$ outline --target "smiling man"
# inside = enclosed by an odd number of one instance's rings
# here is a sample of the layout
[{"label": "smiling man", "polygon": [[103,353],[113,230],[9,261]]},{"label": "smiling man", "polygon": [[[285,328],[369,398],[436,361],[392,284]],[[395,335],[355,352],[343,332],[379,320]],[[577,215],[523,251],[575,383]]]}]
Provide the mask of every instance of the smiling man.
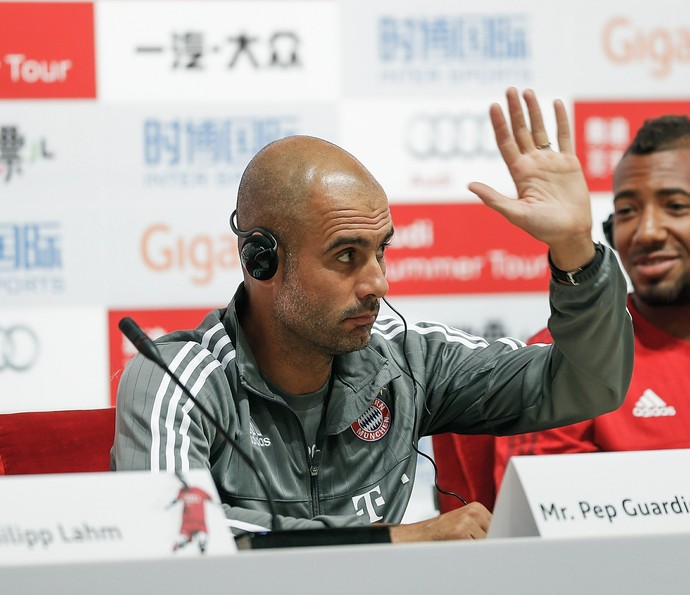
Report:
[{"label": "smiling man", "polygon": [[[400,524],[411,494],[417,463],[416,445],[422,436],[445,431],[500,434],[539,430],[581,420],[618,408],[628,385],[632,364],[632,326],[625,308],[626,284],[612,251],[591,240],[591,207],[583,173],[573,151],[565,109],[561,101],[555,104],[559,150],[551,150],[534,92],[524,92],[531,128],[527,124],[518,92],[512,88],[507,93],[510,127],[497,103],[489,109],[498,145],[517,187],[517,199],[507,198],[484,184],[472,183],[470,190],[520,228],[546,244],[552,268],[551,297],[555,343],[551,346],[529,346],[508,337],[493,343],[437,323],[421,322],[409,326],[402,319],[379,316],[379,305],[387,292],[385,249],[395,232],[384,190],[359,160],[330,142],[307,136],[292,136],[267,145],[250,162],[239,185],[237,207],[229,222],[237,236],[244,279],[228,307],[209,313],[197,330],[175,332],[157,341],[163,357],[250,457],[269,485],[283,529],[389,525],[392,542],[485,537],[491,517],[489,511],[476,501],[442,516],[411,524]],[[210,468],[230,525],[237,532],[271,527],[271,516],[265,493],[245,460],[151,362],[137,355],[128,366],[119,384],[113,464],[114,470]]]},{"label": "smiling man", "polygon": [[647,320],[681,338],[690,341],[690,122],[684,117],[667,117],[648,122],[639,132],[637,138],[616,169],[614,177],[614,194],[613,241],[634,288],[631,299],[635,307]]}]

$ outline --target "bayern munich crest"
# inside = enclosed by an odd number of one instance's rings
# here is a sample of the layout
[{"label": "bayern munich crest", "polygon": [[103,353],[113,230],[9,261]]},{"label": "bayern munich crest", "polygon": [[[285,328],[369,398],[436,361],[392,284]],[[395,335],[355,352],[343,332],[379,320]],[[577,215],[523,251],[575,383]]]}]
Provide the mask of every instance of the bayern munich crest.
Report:
[{"label": "bayern munich crest", "polygon": [[383,401],[377,398],[365,413],[358,418],[351,426],[354,433],[361,439],[368,442],[378,441],[386,435],[390,428],[392,416],[388,407]]}]

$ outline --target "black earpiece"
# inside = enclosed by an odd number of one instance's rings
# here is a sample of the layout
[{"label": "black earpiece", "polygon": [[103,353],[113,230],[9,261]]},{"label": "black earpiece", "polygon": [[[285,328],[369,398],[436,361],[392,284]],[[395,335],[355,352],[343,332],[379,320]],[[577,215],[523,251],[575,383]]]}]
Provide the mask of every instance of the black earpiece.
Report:
[{"label": "black earpiece", "polygon": [[606,240],[611,247],[615,249],[613,238],[613,214],[610,214],[608,218],[602,223],[603,232]]},{"label": "black earpiece", "polygon": [[278,242],[271,232],[261,227],[256,227],[246,231],[240,230],[234,223],[238,211],[234,210],[230,218],[230,226],[233,232],[240,237],[246,238],[240,249],[240,259],[243,266],[251,277],[262,281],[271,279],[275,275],[278,265]]}]

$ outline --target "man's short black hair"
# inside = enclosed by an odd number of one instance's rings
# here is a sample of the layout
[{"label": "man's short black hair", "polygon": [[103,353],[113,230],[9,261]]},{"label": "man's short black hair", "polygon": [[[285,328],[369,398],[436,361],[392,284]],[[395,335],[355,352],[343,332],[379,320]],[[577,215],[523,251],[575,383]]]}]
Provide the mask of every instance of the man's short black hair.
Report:
[{"label": "man's short black hair", "polygon": [[660,117],[646,120],[635,136],[624,155],[632,154],[642,155],[686,145],[690,148],[690,119],[685,115],[665,115]]}]

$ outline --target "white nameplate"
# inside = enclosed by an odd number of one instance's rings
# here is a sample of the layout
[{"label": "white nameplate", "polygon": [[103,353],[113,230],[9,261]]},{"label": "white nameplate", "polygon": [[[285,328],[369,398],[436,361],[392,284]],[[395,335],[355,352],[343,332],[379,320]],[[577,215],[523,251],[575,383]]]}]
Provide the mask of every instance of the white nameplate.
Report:
[{"label": "white nameplate", "polygon": [[226,555],[237,550],[228,528],[215,486],[208,470],[193,470],[178,476],[170,473],[132,472],[7,476],[0,478],[0,566],[52,562],[143,559],[152,558]]},{"label": "white nameplate", "polygon": [[488,537],[506,537],[529,536],[558,537],[690,532],[690,449],[553,455],[513,457],[509,463],[497,499]]}]

